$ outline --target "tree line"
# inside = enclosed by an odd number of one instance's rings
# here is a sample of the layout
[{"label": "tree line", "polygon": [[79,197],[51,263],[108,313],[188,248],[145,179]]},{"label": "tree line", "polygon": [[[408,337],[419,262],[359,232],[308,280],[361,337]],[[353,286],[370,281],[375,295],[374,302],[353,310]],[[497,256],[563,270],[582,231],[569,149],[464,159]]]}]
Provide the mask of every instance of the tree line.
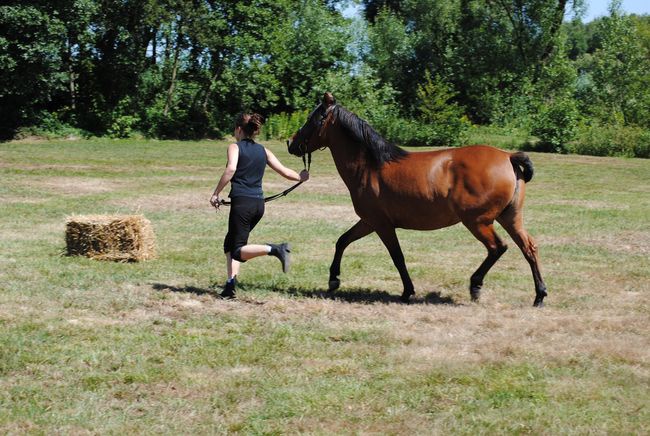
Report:
[{"label": "tree line", "polygon": [[38,131],[124,137],[138,133],[148,137],[189,139],[221,136],[230,132],[233,116],[241,110],[254,110],[268,117],[267,135],[288,135],[325,90],[333,91],[342,103],[368,120],[387,138],[405,145],[457,145],[472,126],[485,125],[525,132],[535,138],[528,146],[541,150],[649,156],[650,148],[650,17],[624,15],[619,0],[611,2],[609,15],[589,23],[582,23],[583,0],[361,0],[362,17],[346,19],[340,11],[350,2],[342,0],[4,0],[0,8],[0,136],[6,138]]}]

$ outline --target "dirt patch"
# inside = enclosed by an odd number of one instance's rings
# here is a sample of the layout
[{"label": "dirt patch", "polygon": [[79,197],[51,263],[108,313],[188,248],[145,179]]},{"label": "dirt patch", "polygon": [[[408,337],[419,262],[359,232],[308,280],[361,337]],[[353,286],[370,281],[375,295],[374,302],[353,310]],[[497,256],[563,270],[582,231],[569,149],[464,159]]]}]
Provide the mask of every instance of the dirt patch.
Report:
[{"label": "dirt patch", "polygon": [[539,245],[586,245],[599,247],[611,251],[621,253],[646,255],[650,253],[650,232],[636,231],[628,231],[619,233],[601,233],[584,238],[540,235],[537,239]]},{"label": "dirt patch", "polygon": [[212,211],[212,207],[209,203],[210,193],[194,190],[189,191],[182,191],[166,194],[157,194],[112,201],[108,203],[117,207],[126,208],[130,210],[146,212],[169,211],[197,210],[202,209]]},{"label": "dirt patch", "polygon": [[47,199],[39,198],[32,198],[16,196],[6,195],[0,195],[0,203],[5,204],[42,204],[47,202]]},{"label": "dirt patch", "polygon": [[554,309],[515,308],[496,304],[441,305],[433,304],[356,304],[320,298],[290,299],[280,295],[262,299],[244,296],[234,301],[222,301],[211,295],[196,295],[171,292],[165,300],[123,315],[122,322],[138,322],[144,319],[189,319],[200,314],[229,314],[246,318],[259,318],[261,312],[269,322],[305,322],[320,324],[330,329],[345,331],[366,331],[374,329],[384,331],[388,340],[400,344],[388,350],[394,358],[425,367],[434,363],[490,363],[502,361],[525,361],[534,356],[542,356],[547,360],[565,363],[573,359],[613,359],[632,365],[646,365],[650,360],[650,336],[645,315],[634,313],[597,312]]},{"label": "dirt patch", "polygon": [[267,206],[265,214],[268,218],[285,218],[290,217],[294,219],[311,222],[316,221],[321,221],[344,222],[352,224],[356,223],[359,219],[354,210],[352,204],[346,205],[335,205],[319,203],[304,203],[293,201],[279,201]]},{"label": "dirt patch", "polygon": [[603,201],[591,200],[577,200],[555,200],[544,202],[544,204],[551,205],[558,205],[576,207],[593,210],[629,210],[630,206],[626,204],[615,204]]},{"label": "dirt patch", "polygon": [[126,182],[96,178],[72,177],[50,177],[42,180],[32,182],[31,186],[48,191],[63,195],[89,195],[114,191],[127,185]]},{"label": "dirt patch", "polygon": [[[315,194],[325,194],[348,195],[348,190],[341,178],[337,175],[335,176],[312,176],[312,178],[297,188],[301,192]],[[296,183],[283,179],[279,179],[276,177],[270,177],[265,180],[264,185],[265,195],[272,195],[281,192]]]},{"label": "dirt patch", "polygon": [[8,168],[22,170],[26,171],[41,170],[65,170],[80,171],[94,169],[98,167],[91,165],[51,164],[20,164],[12,163],[0,162],[0,168]]}]

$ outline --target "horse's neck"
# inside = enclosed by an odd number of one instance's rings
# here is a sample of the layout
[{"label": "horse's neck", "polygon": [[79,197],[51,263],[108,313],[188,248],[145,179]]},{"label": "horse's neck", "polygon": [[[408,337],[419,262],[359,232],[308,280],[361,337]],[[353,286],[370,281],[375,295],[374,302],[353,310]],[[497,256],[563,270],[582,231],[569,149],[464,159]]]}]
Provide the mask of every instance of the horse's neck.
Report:
[{"label": "horse's neck", "polygon": [[330,150],[337,169],[341,177],[349,189],[353,187],[366,184],[369,178],[376,174],[376,170],[368,163],[366,152],[359,144],[355,143],[342,133],[332,138],[330,142]]}]

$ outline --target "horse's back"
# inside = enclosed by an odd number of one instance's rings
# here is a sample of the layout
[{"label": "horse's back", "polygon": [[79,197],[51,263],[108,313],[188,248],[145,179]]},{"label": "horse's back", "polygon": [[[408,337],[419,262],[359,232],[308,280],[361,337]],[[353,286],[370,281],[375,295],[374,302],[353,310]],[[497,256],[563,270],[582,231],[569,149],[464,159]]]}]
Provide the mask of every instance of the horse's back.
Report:
[{"label": "horse's back", "polygon": [[449,226],[466,219],[468,215],[497,217],[511,200],[514,193],[516,179],[510,159],[510,154],[502,150],[486,145],[473,145],[458,148],[412,152],[398,161],[384,166],[376,190],[365,190],[366,195],[358,196],[353,193],[353,201],[359,216],[369,221],[375,217],[386,216],[397,227],[424,230],[430,230]]}]

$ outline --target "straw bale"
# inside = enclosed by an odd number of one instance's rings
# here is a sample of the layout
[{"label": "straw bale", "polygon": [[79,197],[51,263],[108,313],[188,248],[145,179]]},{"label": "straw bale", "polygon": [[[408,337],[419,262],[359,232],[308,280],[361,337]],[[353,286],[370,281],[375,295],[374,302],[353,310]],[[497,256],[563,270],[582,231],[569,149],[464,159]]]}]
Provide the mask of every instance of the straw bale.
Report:
[{"label": "straw bale", "polygon": [[155,237],[150,221],[141,215],[86,215],[68,217],[66,224],[66,237],[67,255],[72,256],[78,255],[100,260],[131,262],[151,259],[155,257]]}]

